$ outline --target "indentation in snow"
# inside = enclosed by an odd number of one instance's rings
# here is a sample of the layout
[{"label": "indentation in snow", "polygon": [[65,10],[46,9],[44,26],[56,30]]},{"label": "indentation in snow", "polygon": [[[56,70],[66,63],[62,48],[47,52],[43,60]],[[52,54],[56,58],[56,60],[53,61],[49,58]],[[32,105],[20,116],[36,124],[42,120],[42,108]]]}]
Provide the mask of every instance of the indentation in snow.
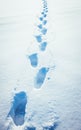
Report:
[{"label": "indentation in snow", "polygon": [[12,105],[12,106],[8,115],[8,118],[10,116],[13,120],[15,124],[15,125],[19,126],[17,125],[23,125],[24,123],[25,109],[26,109],[27,99],[26,93],[23,91],[22,92],[16,93],[13,100]]}]

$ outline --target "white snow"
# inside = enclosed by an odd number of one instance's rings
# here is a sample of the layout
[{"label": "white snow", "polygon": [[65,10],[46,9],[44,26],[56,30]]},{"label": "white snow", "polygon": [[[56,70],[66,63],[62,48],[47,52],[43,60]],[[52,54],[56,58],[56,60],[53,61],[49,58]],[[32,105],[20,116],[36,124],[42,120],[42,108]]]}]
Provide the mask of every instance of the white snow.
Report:
[{"label": "white snow", "polygon": [[[36,29],[36,25],[38,21],[38,17],[42,8],[41,7],[42,2],[37,0],[33,0],[28,1],[24,0],[16,0],[12,1],[8,0],[0,1],[0,130],[6,130],[8,125],[7,122],[6,117],[11,107],[11,102],[15,93],[15,87],[17,92],[23,91],[27,92],[28,98],[28,102],[26,110],[25,122],[23,126],[16,126],[12,123],[12,130],[24,130],[24,126],[31,125],[37,127],[37,130],[42,130],[42,126],[48,126],[54,122],[58,122],[58,127],[57,125],[56,130],[81,130],[81,44],[81,4],[81,0],[56,0],[58,1],[52,0],[48,0],[48,31],[47,35],[48,45],[45,55],[39,55],[40,59],[40,63],[37,70],[31,67],[29,62],[26,56],[29,53],[36,51],[39,53],[34,36],[34,34],[38,32]],[[42,87],[38,90],[35,89],[33,83],[35,75],[41,65],[50,66],[55,65],[55,68],[50,70]],[[51,76],[50,80],[46,79]]]}]

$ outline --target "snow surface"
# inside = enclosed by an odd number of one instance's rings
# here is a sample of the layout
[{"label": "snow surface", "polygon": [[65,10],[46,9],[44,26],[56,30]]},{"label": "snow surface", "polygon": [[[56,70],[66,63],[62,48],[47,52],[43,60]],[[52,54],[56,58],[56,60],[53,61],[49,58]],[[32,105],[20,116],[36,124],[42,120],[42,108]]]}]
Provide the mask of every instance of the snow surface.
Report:
[{"label": "snow surface", "polygon": [[[56,0],[51,0],[47,1],[48,5],[48,9],[46,18],[48,22],[44,25],[47,29],[47,32],[43,39],[45,41],[48,43],[44,52],[40,51],[40,43],[37,43],[35,36],[41,35],[39,33],[39,28],[36,27],[41,24],[39,18],[41,17],[42,5],[42,0],[32,0],[34,1],[20,0],[4,0],[0,2],[0,92],[1,90],[0,97],[0,130],[26,130],[30,129],[31,130],[36,128],[38,130],[46,129],[49,130],[81,130],[81,1],[79,0],[61,0],[54,1]],[[12,117],[6,118],[11,108],[13,99],[16,93],[21,93],[19,92],[23,91],[27,94],[27,98],[26,113],[24,118],[25,120],[23,125],[16,126],[13,121]],[[40,89],[36,89],[34,85],[34,78],[38,72],[42,67],[50,68]],[[38,63],[37,67],[32,67],[28,58],[26,57],[36,53],[38,56]]]}]

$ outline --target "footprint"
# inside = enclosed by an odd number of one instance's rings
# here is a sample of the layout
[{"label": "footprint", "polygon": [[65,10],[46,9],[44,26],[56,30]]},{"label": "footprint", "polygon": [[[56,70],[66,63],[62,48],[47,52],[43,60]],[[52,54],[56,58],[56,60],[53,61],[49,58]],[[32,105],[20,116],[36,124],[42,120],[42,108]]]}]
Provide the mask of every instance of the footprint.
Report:
[{"label": "footprint", "polygon": [[39,17],[39,20],[42,21],[43,21],[43,17]]},{"label": "footprint", "polygon": [[16,94],[15,94],[12,104],[12,106],[8,115],[9,118],[10,116],[13,120],[16,126],[19,126],[20,124],[20,126],[24,124],[25,111],[27,102],[27,97],[25,92],[22,91],[20,92]]},{"label": "footprint", "polygon": [[45,17],[48,15],[44,14],[44,18]]},{"label": "footprint", "polygon": [[41,32],[42,32],[43,36],[44,35],[47,33],[47,29],[45,28],[43,28]]},{"label": "footprint", "polygon": [[35,36],[38,43],[42,42],[42,38],[41,35],[36,35],[38,36]]},{"label": "footprint", "polygon": [[41,51],[45,51],[47,46],[47,42],[43,42],[42,44],[41,42],[40,49]]},{"label": "footprint", "polygon": [[46,75],[49,70],[49,68],[43,67],[40,69],[39,70],[35,78],[35,88],[40,88],[44,82],[46,77]]},{"label": "footprint", "polygon": [[42,24],[39,24],[38,27],[40,29],[42,29]]},{"label": "footprint", "polygon": [[47,126],[43,127],[43,130],[54,130],[58,127],[59,123],[57,122],[56,122],[51,126]]},{"label": "footprint", "polygon": [[43,7],[45,10],[47,6],[45,5]]},{"label": "footprint", "polygon": [[38,58],[37,53],[33,53],[35,54],[32,54],[29,56],[28,57],[30,61],[32,67],[37,67],[38,63]]},{"label": "footprint", "polygon": [[48,10],[48,9],[46,9],[45,11],[47,14]]},{"label": "footprint", "polygon": [[47,20],[44,20],[43,23],[43,25],[46,25],[47,24]]},{"label": "footprint", "polygon": [[35,130],[37,129],[33,126],[28,127],[30,126],[28,126],[23,129],[25,130]]},{"label": "footprint", "polygon": [[45,12],[40,13],[43,15],[44,13]]}]

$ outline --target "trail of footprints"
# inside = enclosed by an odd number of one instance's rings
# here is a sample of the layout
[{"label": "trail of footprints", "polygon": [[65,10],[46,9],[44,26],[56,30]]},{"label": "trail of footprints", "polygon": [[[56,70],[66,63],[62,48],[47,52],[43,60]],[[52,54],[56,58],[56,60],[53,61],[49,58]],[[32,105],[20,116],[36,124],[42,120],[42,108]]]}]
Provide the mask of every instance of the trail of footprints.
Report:
[{"label": "trail of footprints", "polygon": [[[39,51],[40,49],[39,53],[42,52],[42,53],[45,52],[46,48],[48,44],[45,38],[46,35],[48,30],[47,29],[47,25],[46,27],[47,23],[47,15],[48,11],[47,2],[46,0],[42,0],[43,2],[43,11],[41,12],[41,16],[39,17],[38,18],[40,22],[37,26],[37,27],[39,30],[39,34],[34,36],[34,37],[36,41],[38,46],[39,46]],[[41,88],[45,80],[47,73],[48,72],[50,68],[48,68],[44,66],[43,66],[40,68],[39,69],[34,79],[35,79],[34,86],[36,88]],[[31,54],[28,56],[31,66],[35,68],[36,70],[36,66],[37,68],[39,63],[40,65],[38,55],[40,54],[36,53],[38,52]],[[42,60],[46,60],[44,59],[42,58]]]},{"label": "trail of footprints", "polygon": [[[16,126],[22,126],[24,124],[25,120],[26,107],[27,103],[27,94],[23,91],[20,92],[15,94],[13,100],[11,108],[7,116],[8,119],[10,117],[13,121]],[[41,53],[45,52],[46,48],[48,44],[44,37],[46,36],[47,32],[48,31],[46,26],[48,21],[47,20],[47,15],[48,11],[47,2],[46,0],[42,0],[43,4],[43,11],[41,12],[41,16],[39,18],[40,24],[37,25],[37,27],[39,30],[39,34],[34,36],[35,40],[36,40],[39,47],[39,49],[40,51],[38,52],[43,52]],[[41,88],[41,87],[43,84],[45,80],[46,76],[50,69],[51,68],[43,66],[40,68],[39,69],[34,79],[35,79],[34,86],[34,87],[38,89]],[[39,62],[38,54],[36,51],[35,53],[28,55],[28,58],[30,62],[30,64],[35,70],[38,66]],[[46,130],[55,130],[58,125],[57,121],[56,123],[52,124],[54,125],[49,126],[45,126],[41,129]],[[32,126],[26,126],[22,129],[25,130],[36,130],[36,127]],[[8,130],[12,130],[12,126],[11,128],[12,125],[9,125],[7,129]]]}]

